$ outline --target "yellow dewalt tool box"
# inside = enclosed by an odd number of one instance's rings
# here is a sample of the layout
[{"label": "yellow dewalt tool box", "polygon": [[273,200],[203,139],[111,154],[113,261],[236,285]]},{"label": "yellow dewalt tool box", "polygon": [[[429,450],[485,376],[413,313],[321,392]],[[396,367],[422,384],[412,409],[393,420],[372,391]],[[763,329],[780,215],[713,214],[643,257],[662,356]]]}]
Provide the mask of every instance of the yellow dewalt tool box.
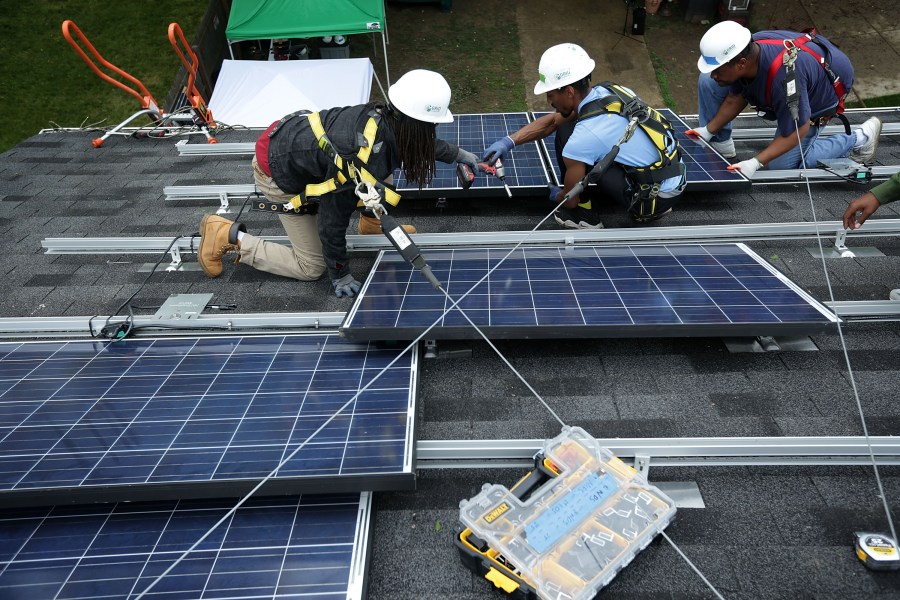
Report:
[{"label": "yellow dewalt tool box", "polygon": [[673,501],[579,427],[565,427],[560,435],[546,443],[535,459],[535,468],[510,489],[498,484],[486,484],[478,495],[460,503],[460,529],[455,539],[462,561],[466,566],[509,594],[513,600],[590,600],[673,520],[676,509]]}]

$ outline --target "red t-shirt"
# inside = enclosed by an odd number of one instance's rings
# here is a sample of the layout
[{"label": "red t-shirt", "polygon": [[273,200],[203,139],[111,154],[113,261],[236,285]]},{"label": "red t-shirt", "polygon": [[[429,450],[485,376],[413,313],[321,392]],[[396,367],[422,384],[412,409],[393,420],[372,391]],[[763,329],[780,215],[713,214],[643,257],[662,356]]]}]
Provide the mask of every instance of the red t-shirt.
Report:
[{"label": "red t-shirt", "polygon": [[271,177],[271,173],[268,160],[268,151],[271,139],[269,134],[275,127],[279,121],[276,121],[269,126],[257,140],[255,147],[255,155],[259,166],[264,173],[270,177]]}]

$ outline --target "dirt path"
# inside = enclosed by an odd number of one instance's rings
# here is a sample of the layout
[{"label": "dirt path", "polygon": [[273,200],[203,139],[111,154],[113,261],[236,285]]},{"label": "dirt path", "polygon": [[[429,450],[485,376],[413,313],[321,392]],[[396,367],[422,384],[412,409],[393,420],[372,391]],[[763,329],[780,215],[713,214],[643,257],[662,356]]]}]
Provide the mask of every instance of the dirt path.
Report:
[{"label": "dirt path", "polygon": [[565,42],[580,44],[597,63],[593,80],[598,83],[604,80],[614,80],[633,89],[646,101],[655,107],[663,104],[651,62],[642,36],[632,37],[621,35],[625,16],[625,4],[620,0],[567,0],[563,2],[548,2],[544,0],[520,0],[515,3],[519,37],[522,77],[526,84],[526,102],[530,110],[547,110],[546,98],[532,94],[537,77],[537,67],[541,54],[550,46]]}]

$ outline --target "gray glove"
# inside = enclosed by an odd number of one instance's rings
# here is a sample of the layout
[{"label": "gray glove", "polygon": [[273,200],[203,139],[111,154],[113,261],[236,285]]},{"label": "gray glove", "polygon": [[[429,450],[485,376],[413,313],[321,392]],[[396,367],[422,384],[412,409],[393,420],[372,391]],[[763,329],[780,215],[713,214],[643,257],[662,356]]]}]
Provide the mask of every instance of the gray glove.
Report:
[{"label": "gray glove", "polygon": [[358,293],[361,287],[361,283],[359,281],[355,280],[351,273],[340,278],[332,279],[332,286],[335,292],[335,296],[339,298],[343,296],[352,297]]},{"label": "gray glove", "polygon": [[459,148],[455,161],[455,162],[465,164],[471,168],[473,172],[477,173],[479,169],[477,165],[477,159],[476,155],[470,152],[463,149],[464,148]]}]

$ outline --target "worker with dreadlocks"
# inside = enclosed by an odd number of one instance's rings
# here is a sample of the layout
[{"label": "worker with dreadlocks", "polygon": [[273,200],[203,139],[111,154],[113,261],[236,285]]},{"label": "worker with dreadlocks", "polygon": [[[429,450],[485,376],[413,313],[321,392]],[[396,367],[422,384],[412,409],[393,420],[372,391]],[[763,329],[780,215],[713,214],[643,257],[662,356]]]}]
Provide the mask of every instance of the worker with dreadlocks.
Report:
[{"label": "worker with dreadlocks", "polygon": [[[579,45],[564,42],[545,51],[539,62],[539,79],[534,88],[534,94],[544,94],[555,112],[541,117],[515,132],[496,141],[484,151],[483,160],[492,164],[516,146],[544,138],[555,133],[555,148],[564,188],[550,186],[550,201],[561,205],[553,215],[560,226],[576,229],[598,229],[603,227],[588,193],[623,207],[634,222],[641,224],[653,221],[668,213],[679,200],[685,187],[685,174],[674,130],[662,115],[645,104],[629,89],[611,82],[591,86],[591,77],[595,63]],[[630,121],[629,106],[643,110],[643,119],[634,134],[621,145],[612,165],[604,171],[595,189],[590,187],[585,194],[565,198],[566,194],[600,161],[607,156],[623,135]]]},{"label": "worker with dreadlocks", "polygon": [[[476,155],[436,137],[436,124],[452,122],[453,116],[449,109],[451,91],[445,79],[436,72],[413,69],[388,89],[389,103],[385,106],[375,103],[310,112],[293,113],[272,124],[258,139],[252,165],[256,186],[268,202],[260,204],[277,213],[292,246],[287,246],[247,234],[245,226],[214,215],[204,215],[200,225],[199,263],[209,277],[218,277],[222,271],[222,256],[231,251],[237,252],[239,262],[260,270],[303,281],[318,280],[327,270],[336,297],[353,297],[361,287],[350,271],[345,235],[353,213],[358,208],[362,210],[358,230],[360,234],[382,233],[379,220],[356,193],[357,185],[372,184],[380,191],[385,208],[396,206],[400,198],[389,183],[396,168],[402,168],[408,182],[422,187],[432,180],[436,160],[447,163],[461,162],[476,170]],[[405,232],[415,233],[415,227],[404,225]]]},{"label": "worker with dreadlocks", "polygon": [[812,32],[805,34],[787,31],[761,31],[753,34],[745,27],[733,21],[723,21],[710,28],[700,40],[698,94],[700,127],[685,132],[707,141],[726,158],[736,157],[736,153],[731,134],[731,121],[751,103],[762,117],[777,122],[776,135],[769,145],[753,157],[730,166],[729,170],[738,170],[750,179],[762,166],[775,170],[800,168],[803,160],[808,168],[817,167],[819,159],[849,158],[862,163],[871,161],[875,154],[882,125],[879,119],[872,117],[851,133],[820,136],[821,127],[828,118],[843,113],[843,103],[853,84],[854,71],[849,58],[827,39]]}]

